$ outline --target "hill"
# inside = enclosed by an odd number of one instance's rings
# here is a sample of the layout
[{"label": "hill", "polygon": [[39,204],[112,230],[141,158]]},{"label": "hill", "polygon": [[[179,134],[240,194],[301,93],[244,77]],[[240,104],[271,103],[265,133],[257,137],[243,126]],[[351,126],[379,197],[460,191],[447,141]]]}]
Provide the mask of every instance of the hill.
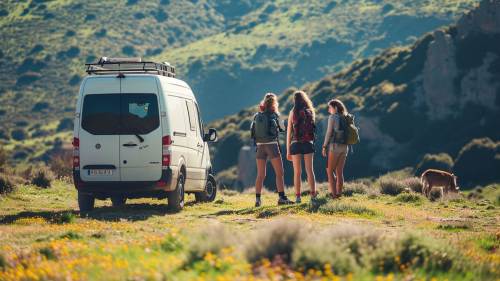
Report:
[{"label": "hill", "polygon": [[[325,128],[327,101],[334,97],[343,100],[355,115],[360,128],[361,144],[354,146],[354,152],[347,161],[346,173],[348,177],[369,177],[404,167],[418,167],[417,174],[430,166],[455,171],[461,178],[461,184],[468,186],[481,183],[498,181],[500,137],[500,132],[495,129],[500,116],[500,84],[497,78],[500,72],[500,5],[498,1],[484,0],[479,7],[467,13],[454,25],[425,34],[412,45],[387,49],[377,56],[357,61],[336,74],[330,75],[316,82],[307,83],[301,88],[310,94],[311,99],[317,107],[319,131],[318,140],[322,140]],[[249,108],[211,124],[219,130],[221,140],[213,150],[215,169],[220,172],[221,180],[229,185],[249,186],[253,184],[255,168],[244,164],[253,161],[252,149],[243,146],[251,144],[248,131],[255,108]],[[282,113],[286,116],[291,108],[293,89],[289,89],[279,96]],[[317,171],[323,171],[325,161],[316,153]],[[286,162],[287,180],[291,184],[291,164]],[[324,173],[319,173],[317,177],[320,181],[325,179]],[[316,149],[320,151],[321,141],[316,141]],[[270,178],[268,183],[271,187],[274,182]]]},{"label": "hill", "polygon": [[[499,280],[498,199],[499,185],[485,187],[482,194],[497,194],[490,198],[473,199],[457,196],[437,202],[431,202],[414,193],[407,193],[396,196],[380,195],[376,182],[350,185],[357,192],[352,196],[333,201],[321,198],[315,206],[308,203],[279,207],[275,206],[276,194],[263,193],[263,207],[253,208],[254,195],[222,190],[215,203],[195,204],[190,196],[183,212],[174,214],[168,213],[164,202],[156,200],[133,200],[123,207],[111,207],[109,202],[99,201],[97,208],[87,216],[79,217],[76,211],[76,193],[69,182],[56,181],[51,188],[43,189],[32,186],[18,186],[16,191],[8,195],[0,195],[0,280],[26,280],[234,280],[235,276],[240,280],[364,280]],[[321,185],[321,193],[326,192],[326,186]]]},{"label": "hill", "polygon": [[[16,155],[16,163],[42,158],[47,150],[69,139],[67,133],[70,129],[74,103],[80,80],[85,75],[83,63],[93,61],[102,56],[136,56],[163,61],[168,60],[178,67],[180,77],[188,81],[197,92],[205,120],[219,118],[255,103],[263,91],[281,91],[289,85],[300,85],[340,69],[354,60],[373,54],[386,47],[413,42],[416,37],[437,27],[451,22],[464,11],[475,5],[476,0],[417,1],[407,0],[397,2],[381,0],[339,1],[214,1],[210,0],[190,1],[89,1],[74,0],[56,1],[9,1],[0,2],[0,64],[0,140]],[[23,142],[27,137],[34,142]]]}]

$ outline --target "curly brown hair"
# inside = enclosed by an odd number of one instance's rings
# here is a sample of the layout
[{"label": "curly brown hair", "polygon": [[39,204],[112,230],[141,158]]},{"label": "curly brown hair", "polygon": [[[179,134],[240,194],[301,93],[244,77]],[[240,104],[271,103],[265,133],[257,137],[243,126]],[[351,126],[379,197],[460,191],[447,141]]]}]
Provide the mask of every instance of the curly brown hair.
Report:
[{"label": "curly brown hair", "polygon": [[273,93],[267,93],[262,100],[259,105],[259,110],[263,112],[271,112],[278,113],[279,115],[278,101],[277,96]]}]

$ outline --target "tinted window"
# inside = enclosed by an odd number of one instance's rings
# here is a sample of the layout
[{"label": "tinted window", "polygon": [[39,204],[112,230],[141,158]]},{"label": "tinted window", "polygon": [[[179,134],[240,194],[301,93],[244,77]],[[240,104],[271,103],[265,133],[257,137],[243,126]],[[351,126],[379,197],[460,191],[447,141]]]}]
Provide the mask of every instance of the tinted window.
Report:
[{"label": "tinted window", "polygon": [[122,107],[121,112],[121,134],[146,134],[158,128],[159,124],[159,116],[157,98],[155,94],[121,94],[121,103]]},{"label": "tinted window", "polygon": [[159,124],[159,115],[157,99],[156,95],[152,94],[100,94],[98,95],[89,95],[85,96],[82,115],[82,128],[91,133],[97,135],[132,134],[146,134],[158,128]]},{"label": "tinted window", "polygon": [[82,128],[90,133],[98,135],[119,134],[120,126],[120,94],[100,94],[98,95],[86,95],[84,99],[82,118]]}]

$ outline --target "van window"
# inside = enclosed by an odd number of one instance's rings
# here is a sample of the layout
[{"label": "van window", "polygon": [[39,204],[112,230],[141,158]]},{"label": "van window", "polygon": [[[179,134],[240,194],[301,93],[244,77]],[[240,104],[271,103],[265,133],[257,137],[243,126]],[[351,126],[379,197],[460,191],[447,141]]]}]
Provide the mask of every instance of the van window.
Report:
[{"label": "van window", "polygon": [[147,134],[159,127],[159,115],[157,98],[155,94],[121,94],[121,134]]},{"label": "van window", "polygon": [[193,102],[188,100],[186,103],[188,111],[190,127],[191,131],[196,131],[197,121],[196,110]]},{"label": "van window", "polygon": [[91,134],[100,135],[110,135],[119,134],[120,126],[120,94],[93,94],[91,95],[86,95],[84,99],[82,117],[82,128]]},{"label": "van window", "polygon": [[154,130],[159,127],[159,115],[157,99],[156,95],[152,94],[93,94],[91,95],[86,95],[84,99],[82,117],[82,128],[91,133],[97,135],[137,134],[146,134]]}]

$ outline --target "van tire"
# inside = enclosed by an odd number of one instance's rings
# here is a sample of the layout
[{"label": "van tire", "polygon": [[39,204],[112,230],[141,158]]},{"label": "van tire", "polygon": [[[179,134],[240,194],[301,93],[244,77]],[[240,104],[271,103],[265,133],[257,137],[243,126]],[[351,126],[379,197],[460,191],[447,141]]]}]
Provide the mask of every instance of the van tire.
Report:
[{"label": "van tire", "polygon": [[84,213],[92,211],[94,207],[95,199],[92,195],[86,194],[87,193],[78,192],[78,202],[79,208],[81,213]]},{"label": "van tire", "polygon": [[212,175],[208,175],[207,181],[205,186],[205,190],[201,192],[196,192],[195,194],[195,198],[197,202],[211,202],[215,200],[217,192],[217,187],[215,179]]},{"label": "van tire", "polygon": [[119,207],[125,205],[127,198],[122,196],[115,196],[111,197],[112,206],[115,207]]},{"label": "van tire", "polygon": [[184,175],[180,172],[175,190],[168,192],[167,197],[168,203],[168,207],[169,211],[176,212],[178,212],[183,209],[184,205]]}]

